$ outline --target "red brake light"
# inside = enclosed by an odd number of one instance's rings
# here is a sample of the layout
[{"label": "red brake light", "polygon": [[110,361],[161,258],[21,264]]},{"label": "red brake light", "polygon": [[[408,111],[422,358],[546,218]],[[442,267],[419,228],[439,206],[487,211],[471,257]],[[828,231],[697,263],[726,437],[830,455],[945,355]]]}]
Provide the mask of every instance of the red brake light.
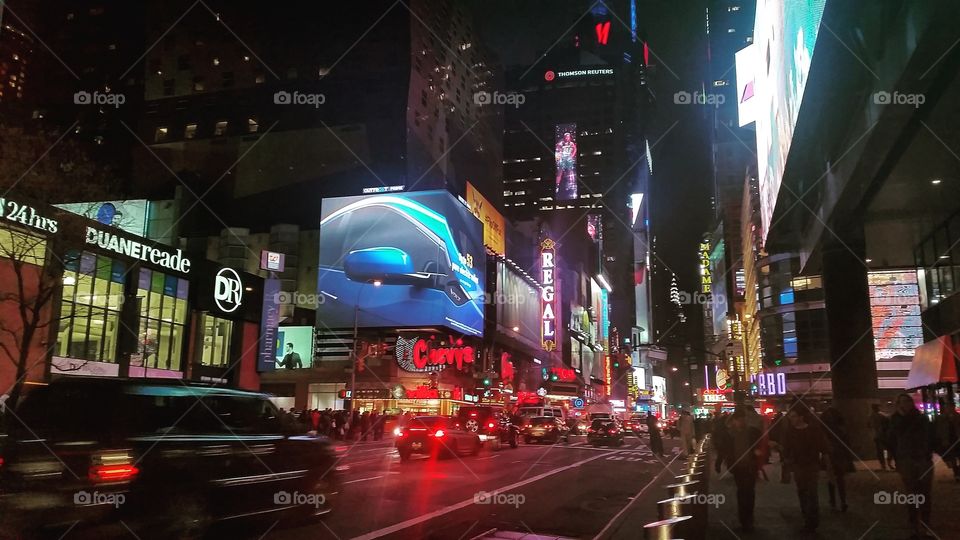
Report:
[{"label": "red brake light", "polygon": [[434,434],[435,437],[440,438],[444,436],[445,434],[445,433],[442,429],[438,429]]},{"label": "red brake light", "polygon": [[477,412],[471,412],[470,415],[471,417],[475,417],[477,416]]},{"label": "red brake light", "polygon": [[92,482],[120,482],[132,480],[140,471],[136,466],[129,464],[116,464],[114,465],[92,465],[89,470],[88,477]]},{"label": "red brake light", "polygon": [[495,423],[491,421],[491,422],[488,423],[488,428],[492,428],[491,429],[495,427]]}]

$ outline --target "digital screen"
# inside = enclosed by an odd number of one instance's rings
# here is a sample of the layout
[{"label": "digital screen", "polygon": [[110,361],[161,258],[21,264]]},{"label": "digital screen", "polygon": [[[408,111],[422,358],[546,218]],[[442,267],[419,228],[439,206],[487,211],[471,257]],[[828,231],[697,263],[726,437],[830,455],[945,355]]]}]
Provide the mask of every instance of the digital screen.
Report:
[{"label": "digital screen", "polygon": [[312,367],[314,336],[314,326],[288,326],[277,328],[276,361],[276,369],[296,369]]},{"label": "digital screen", "polygon": [[587,233],[591,240],[595,242],[599,241],[602,237],[602,227],[601,216],[598,214],[591,214],[587,216]]},{"label": "digital screen", "polygon": [[55,206],[69,212],[83,216],[96,221],[102,224],[118,228],[128,233],[143,237],[147,235],[150,202],[146,200],[117,200],[113,201],[88,202],[59,204]]},{"label": "digital screen", "polygon": [[923,334],[918,281],[916,270],[878,271],[868,273],[868,281],[876,362],[880,363],[899,358],[900,362],[913,358],[915,348],[923,344]]},{"label": "digital screen", "polygon": [[463,204],[446,191],[425,191],[399,194],[347,197],[324,199],[321,212],[320,249],[318,272],[318,325],[328,328],[352,328],[355,322],[358,327],[399,328],[404,327],[443,326],[465,334],[479,336],[483,334],[485,261],[482,225]]},{"label": "digital screen", "polygon": [[576,139],[576,123],[556,125],[555,134],[556,187],[555,194],[555,200],[573,200],[578,198],[577,171],[577,159],[578,153]]},{"label": "digital screen", "polygon": [[756,120],[756,71],[759,61],[756,44],[752,44],[735,53],[736,77],[736,84],[738,107],[739,126],[742,127]]},{"label": "digital screen", "polygon": [[765,241],[770,225],[812,61],[815,45],[826,0],[760,0],[757,5],[754,40],[758,52],[754,56],[758,63],[755,69],[755,112],[762,234]]}]

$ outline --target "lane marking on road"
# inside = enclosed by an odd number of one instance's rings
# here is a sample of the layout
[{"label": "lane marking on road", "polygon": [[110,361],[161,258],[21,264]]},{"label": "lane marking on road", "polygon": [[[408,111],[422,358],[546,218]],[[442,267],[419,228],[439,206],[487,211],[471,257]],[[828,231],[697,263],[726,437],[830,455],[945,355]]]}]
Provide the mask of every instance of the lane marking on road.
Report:
[{"label": "lane marking on road", "polygon": [[382,478],[383,478],[384,475],[381,475],[377,476],[358,479],[342,482],[343,485],[361,482],[371,480]]},{"label": "lane marking on road", "polygon": [[477,458],[477,460],[486,460],[502,457],[502,454],[496,454],[488,456]]},{"label": "lane marking on road", "polygon": [[645,491],[652,485],[666,472],[672,472],[670,467],[679,457],[674,455],[674,458],[664,466],[662,470],[657,474],[635,495],[629,501],[605,526],[592,540],[602,540],[609,537],[608,535],[611,529],[624,514],[639,500]]},{"label": "lane marking on road", "polygon": [[[408,520],[355,537],[351,540],[371,540],[382,537],[447,514],[476,504],[472,498]],[[562,472],[579,467],[584,464],[599,459],[603,455],[597,455],[559,468],[548,471],[518,482],[505,486],[488,490],[500,493],[507,492]]]}]

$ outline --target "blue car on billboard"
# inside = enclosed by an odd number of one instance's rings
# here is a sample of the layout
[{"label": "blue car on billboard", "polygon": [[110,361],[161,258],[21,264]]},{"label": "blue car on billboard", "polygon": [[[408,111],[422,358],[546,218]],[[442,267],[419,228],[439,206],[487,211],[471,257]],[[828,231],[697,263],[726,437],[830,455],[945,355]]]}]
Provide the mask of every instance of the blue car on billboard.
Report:
[{"label": "blue car on billboard", "polygon": [[324,199],[320,233],[320,259],[318,271],[318,317],[321,328],[368,327],[396,327],[443,326],[468,335],[483,335],[483,285],[485,254],[482,244],[482,225],[448,192],[428,191],[405,194]]}]

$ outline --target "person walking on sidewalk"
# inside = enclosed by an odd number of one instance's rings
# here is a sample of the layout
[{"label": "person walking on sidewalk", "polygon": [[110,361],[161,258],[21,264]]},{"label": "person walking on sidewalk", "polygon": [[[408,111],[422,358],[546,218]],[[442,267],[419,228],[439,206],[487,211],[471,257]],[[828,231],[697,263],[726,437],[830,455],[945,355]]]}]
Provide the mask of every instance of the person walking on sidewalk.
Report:
[{"label": "person walking on sidewalk", "polygon": [[744,532],[752,532],[754,525],[754,513],[757,477],[760,453],[759,444],[761,437],[761,431],[748,423],[747,412],[738,409],[729,419],[727,429],[729,444],[726,448],[727,453],[724,457],[724,461],[728,464],[728,470],[733,475],[737,489],[737,504],[739,521]]},{"label": "person walking on sidewalk", "polygon": [[725,413],[720,413],[713,419],[712,434],[712,444],[717,450],[717,455],[715,461],[715,472],[719,474],[726,455],[730,454],[729,445],[729,434],[727,430],[727,423],[728,417]]},{"label": "person walking on sidewalk", "polygon": [[937,451],[946,465],[950,467],[956,481],[960,481],[960,444],[960,418],[955,409],[952,398],[940,399],[940,413],[933,424],[936,432]]},{"label": "person walking on sidewalk", "polygon": [[901,477],[906,493],[913,497],[915,504],[907,504],[908,518],[915,537],[926,537],[926,530],[930,527],[931,497],[933,474],[932,452],[935,445],[934,432],[928,418],[918,410],[910,394],[903,393],[898,396],[896,403],[897,410],[891,419],[890,430],[890,448],[894,449],[897,469]]},{"label": "person walking on sidewalk", "polygon": [[661,434],[658,425],[658,420],[652,413],[648,413],[646,420],[646,424],[648,428],[648,432],[650,439],[650,444],[651,450],[655,455],[664,456],[664,449]]},{"label": "person walking on sidewalk", "polygon": [[830,505],[831,509],[837,509],[837,495],[839,495],[841,513],[848,510],[846,491],[845,475],[853,471],[853,455],[849,445],[849,441],[843,417],[839,410],[831,405],[820,417],[827,430],[827,437],[829,445],[830,467],[827,471],[827,482]]},{"label": "person walking on sidewalk", "polygon": [[788,413],[789,426],[784,433],[784,467],[788,467],[793,476],[804,522],[804,531],[813,533],[819,525],[819,511],[818,488],[819,474],[822,464],[829,461],[829,446],[811,411],[803,404],[796,404]]},{"label": "person walking on sidewalk", "polygon": [[683,409],[678,421],[678,426],[684,454],[688,456],[694,454],[694,447],[696,440],[694,426],[694,420],[689,411]]},{"label": "person walking on sidewalk", "polygon": [[888,470],[886,455],[886,447],[887,431],[889,428],[889,418],[880,412],[880,406],[877,404],[871,404],[872,411],[869,420],[869,426],[872,432],[877,456],[879,462],[882,470]]}]

